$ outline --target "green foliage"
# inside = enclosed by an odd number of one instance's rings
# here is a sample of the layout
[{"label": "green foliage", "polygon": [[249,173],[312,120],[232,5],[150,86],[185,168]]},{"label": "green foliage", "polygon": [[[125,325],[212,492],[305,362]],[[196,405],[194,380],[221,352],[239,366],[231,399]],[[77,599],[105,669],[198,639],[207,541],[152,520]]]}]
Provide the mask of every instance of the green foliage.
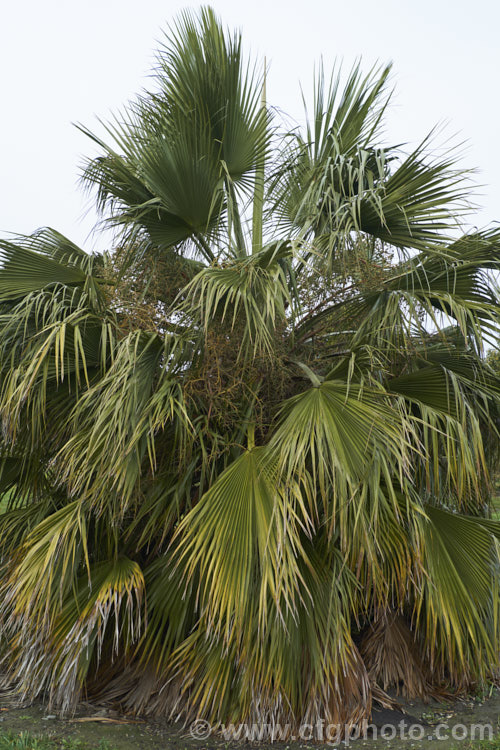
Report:
[{"label": "green foliage", "polygon": [[0,747],[3,750],[49,750],[52,745],[51,741],[36,737],[27,732],[22,732],[17,735],[9,733],[0,736]]},{"label": "green foliage", "polygon": [[[8,732],[0,735],[0,750],[85,750],[90,749],[90,745],[76,738],[65,738],[42,736],[36,736],[29,732],[21,732],[17,734],[13,732]],[[96,745],[92,745],[99,750],[113,750],[106,741],[102,740]]]},{"label": "green foliage", "polygon": [[291,726],[319,721],[353,725],[370,715],[372,699],[391,704],[384,688],[396,687],[412,697],[465,689],[494,677],[498,668],[500,614],[498,585],[500,525],[490,517],[490,471],[495,465],[499,379],[497,361],[483,349],[498,339],[499,315],[494,273],[500,270],[500,231],[490,229],[459,234],[459,218],[466,209],[469,185],[450,154],[434,159],[429,138],[409,154],[381,142],[389,69],[317,77],[313,113],[303,131],[286,132],[265,102],[265,80],[244,57],[239,35],[226,32],[208,8],[196,16],[184,13],[158,53],[154,90],[141,96],[108,128],[109,145],[95,138],[102,154],[87,164],[82,178],[106,221],[116,229],[116,247],[106,255],[88,255],[52,229],[0,243],[0,417],[1,421],[0,610],[2,660],[7,676],[27,696],[43,695],[66,711],[84,694],[112,697],[128,709],[174,718],[204,717],[211,722],[274,721]]}]

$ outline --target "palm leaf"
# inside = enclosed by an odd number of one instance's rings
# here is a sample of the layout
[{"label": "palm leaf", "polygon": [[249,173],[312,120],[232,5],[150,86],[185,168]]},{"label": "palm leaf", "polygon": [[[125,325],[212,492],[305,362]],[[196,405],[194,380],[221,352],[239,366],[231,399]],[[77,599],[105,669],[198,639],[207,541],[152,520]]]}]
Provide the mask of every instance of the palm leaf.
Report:
[{"label": "palm leaf", "polygon": [[188,581],[196,574],[200,581],[200,590],[207,607],[207,618],[215,632],[226,631],[227,636],[233,627],[242,630],[255,600],[259,601],[259,620],[265,623],[269,596],[280,613],[296,609],[299,584],[302,580],[297,567],[296,556],[304,557],[300,535],[304,508],[300,506],[300,495],[294,487],[279,486],[276,459],[270,461],[264,448],[252,448],[229,466],[181,523],[176,533],[179,543],[179,563],[186,571]]}]

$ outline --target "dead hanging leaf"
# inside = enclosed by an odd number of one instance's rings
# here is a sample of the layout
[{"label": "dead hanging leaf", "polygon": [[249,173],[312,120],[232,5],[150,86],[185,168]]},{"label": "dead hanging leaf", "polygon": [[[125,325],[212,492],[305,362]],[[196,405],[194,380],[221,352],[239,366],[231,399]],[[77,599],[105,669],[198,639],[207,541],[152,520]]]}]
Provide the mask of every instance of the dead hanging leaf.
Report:
[{"label": "dead hanging leaf", "polygon": [[431,697],[440,700],[446,699],[447,693],[440,686],[433,683],[429,668],[422,657],[415,636],[402,616],[392,611],[388,611],[381,614],[377,620],[373,622],[363,637],[360,648],[361,654],[369,674],[372,685],[379,685],[381,689],[378,700],[382,706],[386,690],[392,687],[409,699],[419,698],[427,702]]}]

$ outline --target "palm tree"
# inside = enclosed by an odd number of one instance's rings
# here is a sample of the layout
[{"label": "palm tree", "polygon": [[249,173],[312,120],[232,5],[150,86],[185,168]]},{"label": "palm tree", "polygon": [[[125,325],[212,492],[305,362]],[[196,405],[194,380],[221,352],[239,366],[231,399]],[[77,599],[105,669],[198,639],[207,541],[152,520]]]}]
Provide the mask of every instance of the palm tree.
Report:
[{"label": "palm tree", "polygon": [[251,720],[295,725],[320,719],[352,726],[370,715],[373,700],[389,705],[388,687],[423,697],[467,689],[497,673],[500,632],[498,581],[500,525],[489,517],[489,456],[481,435],[494,431],[500,381],[481,356],[486,343],[498,336],[499,314],[493,275],[500,267],[500,231],[460,232],[470,187],[451,155],[436,156],[429,138],[409,153],[381,143],[380,132],[388,100],[388,68],[316,77],[314,107],[305,129],[285,131],[265,101],[264,76],[244,60],[239,34],[227,34],[209,8],[194,16],[183,14],[158,54],[155,92],[142,94],[107,130],[111,146],[90,133],[102,155],[86,164],[83,179],[117,240],[111,253],[89,255],[51,228],[1,243],[0,296],[1,440],[1,639],[5,675],[25,696],[44,696],[62,710],[72,709],[83,693],[121,702],[128,710],[177,718],[204,717],[214,723]]}]

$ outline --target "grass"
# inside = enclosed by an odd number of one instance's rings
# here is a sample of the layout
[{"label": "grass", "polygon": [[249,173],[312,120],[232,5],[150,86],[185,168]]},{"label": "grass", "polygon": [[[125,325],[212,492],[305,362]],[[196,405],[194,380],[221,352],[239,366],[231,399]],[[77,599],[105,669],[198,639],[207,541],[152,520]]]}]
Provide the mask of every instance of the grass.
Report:
[{"label": "grass", "polygon": [[[95,744],[90,745],[82,740],[73,738],[57,738],[45,736],[39,736],[26,732],[21,732],[17,734],[12,732],[0,733],[0,750],[116,750],[107,741],[102,740]],[[500,736],[492,740],[485,740],[477,742],[464,743],[460,743],[454,746],[453,750],[500,750]],[[242,746],[235,743],[235,749]],[[427,745],[424,741],[423,746]]]},{"label": "grass", "polygon": [[91,745],[78,739],[68,738],[58,738],[34,735],[29,732],[21,732],[19,733],[7,732],[5,733],[0,733],[0,750],[115,750],[108,742],[102,740],[96,745]]}]

